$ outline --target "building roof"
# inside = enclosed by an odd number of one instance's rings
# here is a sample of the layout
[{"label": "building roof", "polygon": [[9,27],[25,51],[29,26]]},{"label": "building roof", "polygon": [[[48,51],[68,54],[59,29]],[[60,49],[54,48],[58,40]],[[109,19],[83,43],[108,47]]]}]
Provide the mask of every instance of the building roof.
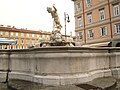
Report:
[{"label": "building roof", "polygon": [[40,31],[32,30],[23,29],[19,29],[14,27],[0,27],[0,30],[5,31],[11,31],[24,33],[30,33],[43,34],[50,34],[50,32],[46,32],[41,30]]}]

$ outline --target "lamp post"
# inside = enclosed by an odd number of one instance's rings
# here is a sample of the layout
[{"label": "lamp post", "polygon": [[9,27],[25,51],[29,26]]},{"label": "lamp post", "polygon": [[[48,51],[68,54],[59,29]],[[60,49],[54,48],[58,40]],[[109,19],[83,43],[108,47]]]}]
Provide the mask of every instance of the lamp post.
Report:
[{"label": "lamp post", "polygon": [[66,19],[68,23],[70,22],[69,15],[64,12],[64,16],[65,26],[65,41],[66,39]]}]

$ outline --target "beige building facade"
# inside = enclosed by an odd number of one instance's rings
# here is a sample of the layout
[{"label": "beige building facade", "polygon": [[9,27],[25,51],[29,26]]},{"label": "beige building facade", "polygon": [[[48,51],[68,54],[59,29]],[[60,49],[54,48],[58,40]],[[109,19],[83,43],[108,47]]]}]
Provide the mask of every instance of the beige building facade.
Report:
[{"label": "beige building facade", "polygon": [[76,41],[81,43],[79,44],[82,46],[120,46],[120,0],[72,0],[74,3],[75,24],[76,40]]},{"label": "beige building facade", "polygon": [[50,32],[38,31],[32,30],[22,29],[18,29],[14,27],[5,27],[1,25],[0,28],[0,38],[6,38],[11,40],[15,40],[18,41],[14,44],[8,45],[0,45],[0,49],[24,49],[28,48],[32,46],[36,46],[36,44],[38,44],[39,39],[46,40],[44,41],[50,40],[50,37],[51,33]]}]

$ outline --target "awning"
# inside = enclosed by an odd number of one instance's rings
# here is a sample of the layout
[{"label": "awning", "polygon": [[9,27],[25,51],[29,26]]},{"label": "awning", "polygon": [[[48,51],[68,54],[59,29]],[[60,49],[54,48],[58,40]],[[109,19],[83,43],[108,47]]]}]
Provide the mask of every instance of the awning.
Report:
[{"label": "awning", "polygon": [[111,42],[104,42],[102,43],[98,43],[86,45],[83,45],[83,47],[98,47],[109,46],[107,45]]},{"label": "awning", "polygon": [[101,43],[91,44],[90,47],[97,47],[108,46],[108,44],[111,42],[105,42]]},{"label": "awning", "polygon": [[15,40],[10,40],[6,38],[0,38],[0,44],[5,45],[10,44],[14,44],[18,42]]}]

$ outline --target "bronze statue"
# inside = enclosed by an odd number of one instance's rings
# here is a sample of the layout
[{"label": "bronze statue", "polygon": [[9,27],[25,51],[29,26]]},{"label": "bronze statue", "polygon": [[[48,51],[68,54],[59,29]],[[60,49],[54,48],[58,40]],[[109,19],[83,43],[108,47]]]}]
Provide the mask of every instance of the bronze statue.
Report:
[{"label": "bronze statue", "polygon": [[62,27],[60,23],[59,16],[58,18],[57,10],[54,4],[53,7],[47,7],[47,11],[50,13],[51,13],[53,20],[54,18],[55,27],[59,29],[63,28]]}]

